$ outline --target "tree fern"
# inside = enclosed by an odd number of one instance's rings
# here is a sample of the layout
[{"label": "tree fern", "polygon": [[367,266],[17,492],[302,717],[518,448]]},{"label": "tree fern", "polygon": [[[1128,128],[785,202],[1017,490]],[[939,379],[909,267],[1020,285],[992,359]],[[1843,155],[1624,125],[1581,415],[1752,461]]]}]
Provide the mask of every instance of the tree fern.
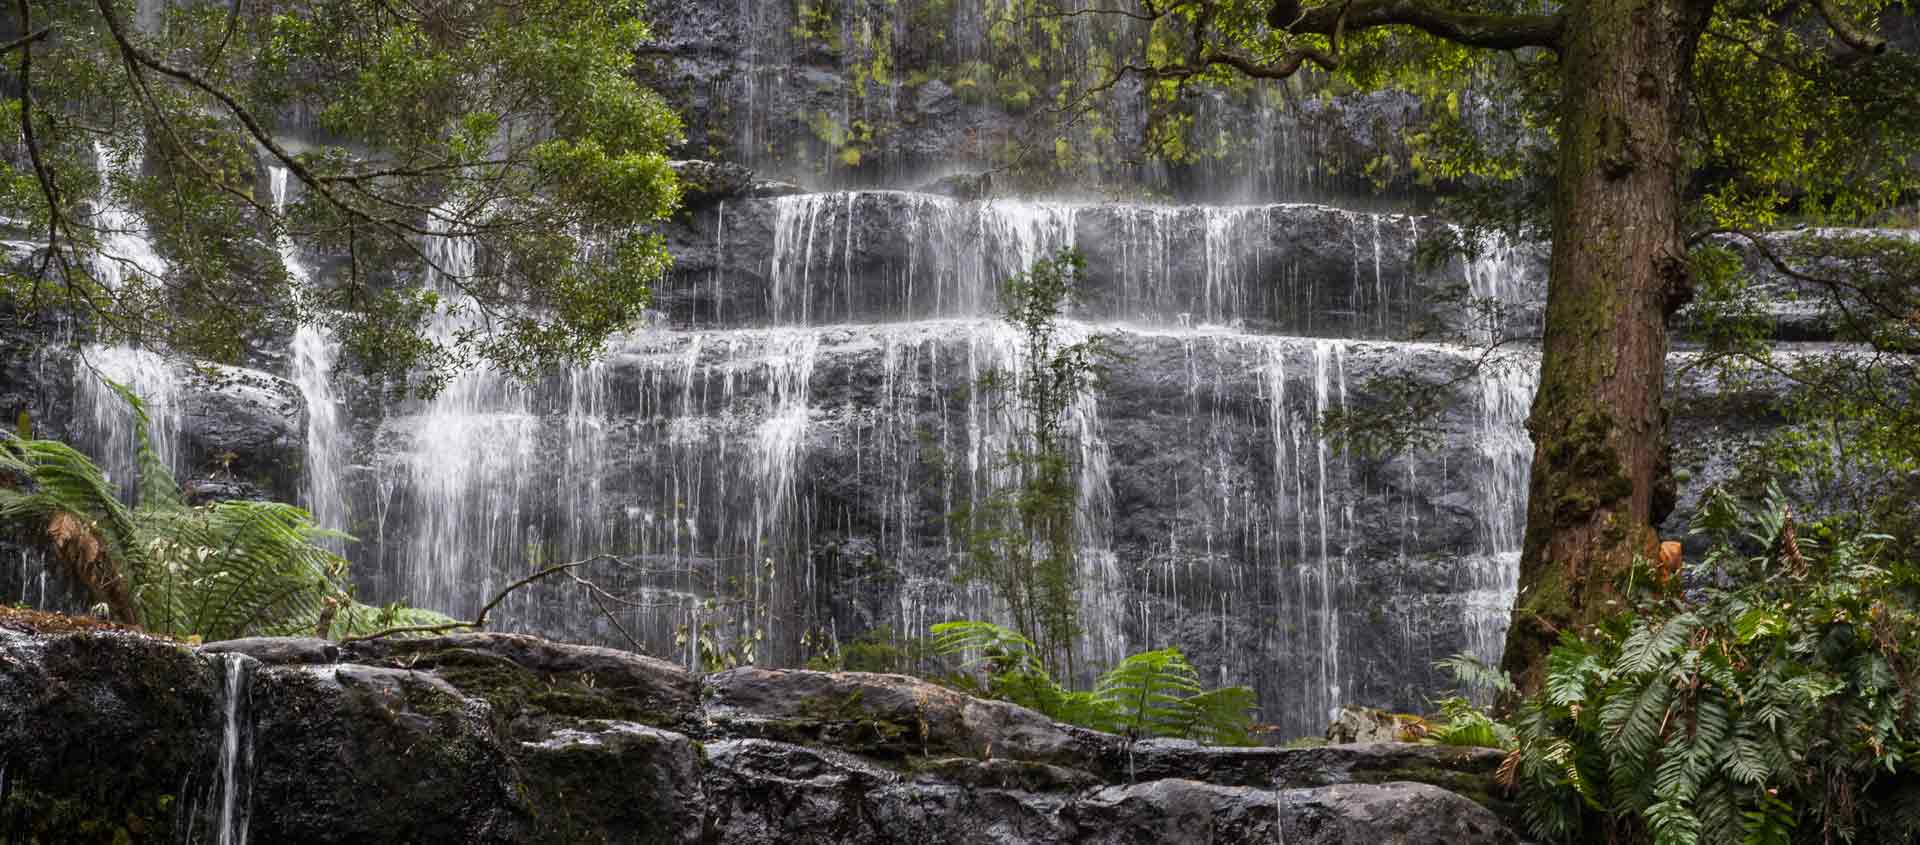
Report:
[{"label": "tree fern", "polygon": [[1118,718],[1116,725],[1121,730],[1137,736],[1180,736],[1190,723],[1187,699],[1202,692],[1197,673],[1177,648],[1168,648],[1131,655],[1102,676],[1095,689],[1095,695],[1113,708]]},{"label": "tree fern", "polygon": [[137,541],[132,514],[119,501],[111,484],[87,457],[64,444],[53,441],[24,439],[0,432],[0,471],[14,479],[9,487],[0,490],[0,521],[26,534],[40,534],[79,582],[121,622],[137,622],[139,613],[132,596],[131,576],[137,571],[144,550]]},{"label": "tree fern", "polygon": [[434,624],[453,621],[443,615],[395,607],[383,611],[353,602],[346,560],[328,550],[321,541],[345,536],[318,528],[303,509],[275,502],[225,501],[197,507],[187,506],[171,473],[152,448],[144,405],[123,387],[112,385],[128,402],[136,421],[138,486],[135,503],[130,509],[92,461],[63,443],[0,435],[0,522],[46,533],[63,561],[82,583],[120,619],[160,633],[215,639],[257,635],[333,633],[339,635],[377,630],[374,620],[404,619],[403,624]]},{"label": "tree fern", "polygon": [[1203,692],[1188,697],[1184,702],[1186,710],[1184,737],[1215,745],[1252,745],[1250,713],[1256,708],[1256,697],[1253,690],[1244,686],[1229,686]]}]

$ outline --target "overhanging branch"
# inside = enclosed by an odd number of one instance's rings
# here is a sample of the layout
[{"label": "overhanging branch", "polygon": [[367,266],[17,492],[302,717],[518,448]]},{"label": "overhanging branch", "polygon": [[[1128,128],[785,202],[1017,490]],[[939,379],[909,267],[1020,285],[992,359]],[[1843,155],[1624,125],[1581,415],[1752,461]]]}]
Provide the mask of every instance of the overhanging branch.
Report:
[{"label": "overhanging branch", "polygon": [[1887,46],[1886,40],[1875,33],[1863,31],[1851,20],[1835,7],[1832,0],[1815,0],[1815,6],[1832,31],[1839,40],[1855,50],[1869,54],[1878,54],[1884,52]]},{"label": "overhanging branch", "polygon": [[1340,30],[1352,31],[1389,26],[1409,26],[1433,36],[1467,46],[1503,50],[1537,47],[1558,49],[1565,21],[1561,15],[1511,15],[1455,11],[1417,0],[1356,0],[1330,3],[1300,11],[1292,0],[1280,0],[1269,11],[1268,25],[1295,33],[1333,36]]},{"label": "overhanging branch", "polygon": [[49,33],[49,29],[44,26],[25,35],[0,44],[0,54],[24,47],[31,43],[45,38]]}]

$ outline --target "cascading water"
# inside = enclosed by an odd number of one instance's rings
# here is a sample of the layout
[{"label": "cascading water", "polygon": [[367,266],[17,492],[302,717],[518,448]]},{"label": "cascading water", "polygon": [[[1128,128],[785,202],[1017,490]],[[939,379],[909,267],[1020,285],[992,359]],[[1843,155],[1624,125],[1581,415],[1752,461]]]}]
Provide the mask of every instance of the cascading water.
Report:
[{"label": "cascading water", "polygon": [[1074,242],[1073,206],[1009,201],[966,203],[928,195],[878,191],[798,195],[771,200],[772,245],[766,270],[769,292],[767,319],[772,325],[814,325],[822,323],[975,316],[994,312],[1004,280]]},{"label": "cascading water", "polygon": [[[87,344],[75,369],[75,413],[80,441],[124,494],[131,496],[136,475],[138,439],[137,418],[125,399],[108,384],[109,380],[128,389],[144,403],[151,446],[160,462],[178,473],[182,378],[169,361],[152,351],[127,345]],[[122,295],[139,296],[138,291],[157,286],[166,272],[166,262],[157,253],[139,216],[125,203],[114,183],[120,176],[137,171],[140,162],[113,154],[103,142],[94,142],[95,163],[103,183],[102,195],[96,198],[89,224],[99,233],[98,248],[89,258],[92,275],[105,287]]]},{"label": "cascading water", "polygon": [[[1497,655],[1518,541],[1526,463],[1524,375],[1486,374],[1467,384],[1438,454],[1380,464],[1348,458],[1319,432],[1319,416],[1348,405],[1372,374],[1399,369],[1447,371],[1470,355],[1457,347],[1384,341],[1386,335],[1427,317],[1424,295],[1478,272],[1493,292],[1512,281],[1460,264],[1423,271],[1413,263],[1420,228],[1412,218],[1287,205],[1210,208],[964,202],[892,191],[730,201],[712,214],[689,264],[660,287],[665,321],[615,340],[604,360],[524,384],[485,369],[460,375],[435,400],[396,405],[361,444],[378,531],[351,554],[383,575],[373,597],[468,614],[492,591],[540,565],[610,553],[590,576],[632,604],[611,606],[562,582],[529,587],[495,613],[499,625],[641,646],[697,666],[732,656],[793,665],[827,642],[882,628],[912,638],[939,620],[995,615],[994,599],[979,585],[963,583],[951,515],[1010,484],[1005,456],[1020,445],[1016,420],[975,386],[987,371],[1019,372],[1020,336],[993,316],[1002,280],[1064,245],[1087,254],[1089,287],[1061,332],[1068,340],[1100,332],[1119,353],[1104,384],[1073,403],[1068,427],[1079,454],[1080,662],[1102,666],[1131,651],[1178,643],[1219,682],[1253,684],[1268,720],[1290,733],[1318,733],[1330,708],[1355,701],[1416,707],[1439,682],[1430,661],[1458,651]],[[448,301],[460,301],[447,279],[473,270],[474,244],[443,236],[424,243]]]},{"label": "cascading water", "polygon": [[[343,489],[344,427],[332,380],[340,348],[324,328],[304,323],[296,328],[290,344],[289,376],[304,397],[307,413],[305,503],[318,527],[342,532],[348,525],[347,500]],[[305,290],[315,284],[314,277],[291,238],[284,231],[277,236],[276,245],[283,265],[298,287]],[[289,198],[289,169],[274,165],[268,169],[272,206],[276,214],[283,214]],[[326,540],[338,551],[338,540]]]}]

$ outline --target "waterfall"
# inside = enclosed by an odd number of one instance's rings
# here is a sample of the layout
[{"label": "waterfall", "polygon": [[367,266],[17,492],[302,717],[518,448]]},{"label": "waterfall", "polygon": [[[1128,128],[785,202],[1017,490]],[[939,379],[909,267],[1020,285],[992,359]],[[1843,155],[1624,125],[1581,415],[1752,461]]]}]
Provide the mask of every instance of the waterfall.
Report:
[{"label": "waterfall", "polygon": [[[535,437],[540,427],[526,385],[482,365],[456,375],[429,401],[405,407],[408,428],[403,432],[383,431],[387,438],[404,433],[409,448],[380,466],[379,488],[390,492],[404,487],[408,500],[400,504],[415,511],[404,536],[394,537],[390,518],[380,520],[378,544],[392,557],[383,562],[397,570],[405,601],[459,615],[470,615],[503,581],[490,565],[473,566],[470,562],[515,561],[531,568],[552,563],[538,527],[530,524],[522,508],[543,450]],[[422,250],[428,261],[426,284],[440,293],[445,304],[430,320],[427,333],[440,344],[454,344],[462,331],[478,327],[472,300],[459,287],[478,270],[477,244],[470,238],[446,233],[423,237]],[[444,232],[454,210],[444,204],[428,215],[427,228]]]},{"label": "waterfall", "polygon": [[217,808],[215,838],[217,845],[245,845],[251,812],[251,786],[253,775],[253,732],[250,709],[252,675],[258,663],[253,658],[237,653],[219,654],[223,686],[220,699],[222,710],[222,729],[217,772],[213,788],[217,797],[210,796],[210,805]]},{"label": "waterfall", "polygon": [[[343,532],[348,526],[348,507],[342,484],[347,436],[332,380],[340,346],[324,328],[303,322],[296,328],[290,344],[290,377],[304,398],[307,409],[304,500],[317,526]],[[299,290],[309,290],[317,283],[290,236],[283,230],[276,235],[276,246],[284,267]],[[288,201],[289,169],[272,165],[268,171],[272,206],[276,215],[283,215]],[[326,542],[339,552],[340,541],[331,538]]]},{"label": "waterfall", "polygon": [[942,197],[887,191],[864,191],[797,195],[771,200],[772,244],[765,273],[769,281],[768,317],[773,325],[812,325],[833,322],[976,316],[994,312],[1005,280],[1073,243],[1075,209],[1071,205],[1000,200],[964,203]]},{"label": "waterfall", "polygon": [[[1021,446],[1022,421],[976,386],[986,372],[1019,373],[1022,338],[995,315],[1003,279],[1065,244],[1087,255],[1086,291],[1060,329],[1064,343],[1099,334],[1120,352],[1105,381],[1071,403],[1067,428],[1078,454],[1076,534],[1082,630],[1075,662],[1095,671],[1131,652],[1178,643],[1212,679],[1255,686],[1266,719],[1295,734],[1318,733],[1330,709],[1358,701],[1416,708],[1441,681],[1430,662],[1458,651],[1496,656],[1514,580],[1529,448],[1522,423],[1531,388],[1522,366],[1458,384],[1439,452],[1377,464],[1346,456],[1318,428],[1321,415],[1363,401],[1370,376],[1397,370],[1448,372],[1472,350],[1381,337],[1427,315],[1423,292],[1457,285],[1463,272],[1516,291],[1528,270],[1516,253],[1493,275],[1483,265],[1422,268],[1412,260],[1422,226],[1411,218],[1290,205],[1203,208],[970,201],[866,190],[725,203],[700,231],[701,263],[661,284],[668,319],[613,338],[604,359],[523,383],[484,368],[458,375],[436,399],[391,405],[366,447],[378,532],[355,556],[381,574],[374,596],[461,613],[538,565],[608,552],[588,576],[636,605],[607,608],[558,581],[524,589],[495,613],[498,626],[642,647],[697,668],[728,654],[789,666],[810,657],[815,644],[886,626],[904,639],[953,618],[997,618],[1003,611],[983,584],[967,582],[951,515],[975,508],[1015,481],[1006,455]],[[423,242],[449,304],[477,259],[471,242],[440,236]],[[462,315],[439,317],[432,330],[451,338]]]},{"label": "waterfall", "polygon": [[[143,401],[149,421],[147,434],[158,461],[176,473],[180,472],[179,435],[182,418],[180,396],[184,381],[174,367],[159,353],[125,344],[94,344],[86,345],[74,374],[75,412],[79,439],[125,496],[131,497],[135,489],[138,440],[137,419],[125,399],[109,386],[108,380],[122,385]],[[140,217],[129,207],[114,186],[115,179],[139,170],[139,160],[114,156],[103,142],[94,142],[95,164],[105,187],[95,203],[89,224],[99,232],[99,248],[88,258],[93,277],[110,290],[130,294],[159,284],[168,266],[157,253]]]},{"label": "waterfall", "polygon": [[[805,332],[780,332],[770,338],[770,354],[764,364],[767,387],[765,417],[756,428],[753,439],[750,482],[754,490],[751,525],[753,608],[766,608],[760,629],[778,645],[776,624],[785,610],[797,606],[803,597],[814,595],[815,585],[805,532],[806,524],[799,494],[809,422],[809,397],[818,348],[818,335]],[[807,561],[803,591],[793,590],[800,573],[779,571],[780,567],[802,566]]]},{"label": "waterfall", "polygon": [[1480,539],[1482,557],[1470,572],[1467,651],[1486,663],[1497,663],[1503,649],[1511,610],[1518,591],[1519,565],[1523,547],[1528,485],[1533,446],[1525,427],[1537,385],[1537,360],[1532,356],[1517,355],[1495,360],[1478,378],[1479,430],[1475,439],[1480,459],[1482,529]]},{"label": "waterfall", "polygon": [[139,431],[135,414],[123,397],[107,383],[121,384],[143,402],[149,422],[146,433],[158,462],[176,473],[180,472],[179,435],[182,420],[181,391],[184,382],[170,361],[158,353],[125,345],[107,346],[94,344],[85,349],[75,377],[75,410],[83,442],[108,478],[130,497],[137,481]]}]

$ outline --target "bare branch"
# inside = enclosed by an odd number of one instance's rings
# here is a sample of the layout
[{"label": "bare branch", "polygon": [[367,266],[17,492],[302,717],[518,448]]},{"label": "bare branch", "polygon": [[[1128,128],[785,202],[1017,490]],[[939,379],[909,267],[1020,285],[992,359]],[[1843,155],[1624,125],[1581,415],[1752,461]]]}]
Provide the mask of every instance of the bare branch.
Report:
[{"label": "bare branch", "polygon": [[520,579],[507,586],[494,595],[481,609],[473,620],[428,625],[400,626],[386,629],[370,634],[343,638],[338,642],[343,645],[410,633],[440,633],[465,628],[482,629],[490,612],[496,607],[511,593],[525,586],[550,576],[603,560],[616,559],[609,555],[602,554],[586,559],[550,566]]}]

